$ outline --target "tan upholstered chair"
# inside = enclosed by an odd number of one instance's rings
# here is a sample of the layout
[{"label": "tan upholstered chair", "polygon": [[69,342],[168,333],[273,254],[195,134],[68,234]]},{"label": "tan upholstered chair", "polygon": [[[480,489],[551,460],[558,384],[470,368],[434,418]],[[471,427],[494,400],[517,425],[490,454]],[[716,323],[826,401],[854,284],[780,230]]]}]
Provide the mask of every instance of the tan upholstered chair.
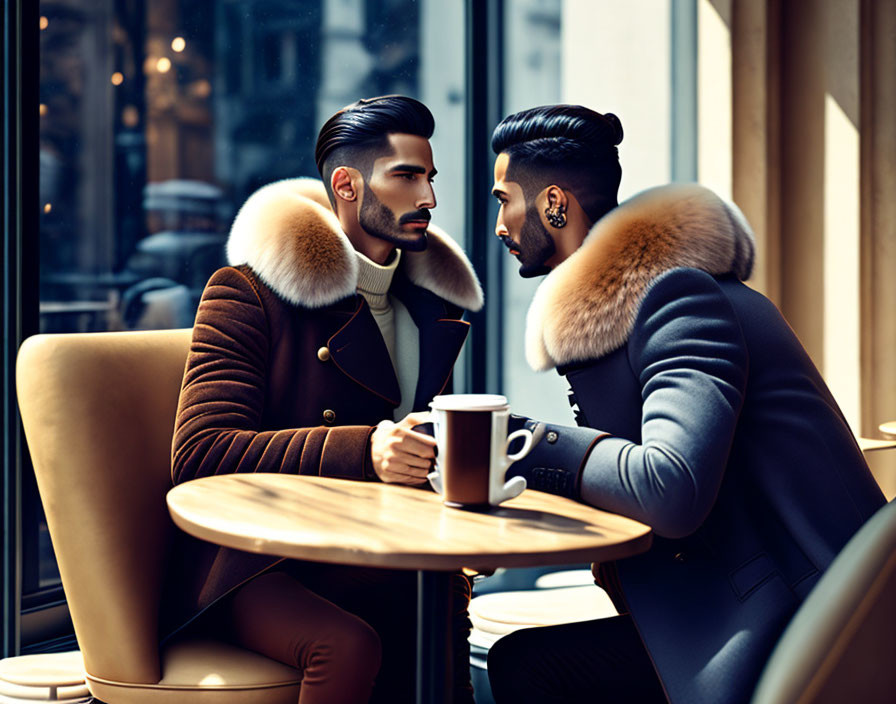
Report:
[{"label": "tan upholstered chair", "polygon": [[882,704],[896,701],[896,502],[891,502],[883,507],[857,532],[831,564],[794,616],[772,654],[758,685],[751,704],[839,704],[843,702]]},{"label": "tan upholstered chair", "polygon": [[293,704],[298,700],[300,673],[262,656],[217,641],[178,641],[160,651],[157,633],[160,595],[169,537],[173,529],[164,500],[170,484],[170,447],[179,389],[190,342],[191,330],[34,336],[22,345],[17,362],[17,388],[21,413],[38,485],[92,695],[106,703]]}]

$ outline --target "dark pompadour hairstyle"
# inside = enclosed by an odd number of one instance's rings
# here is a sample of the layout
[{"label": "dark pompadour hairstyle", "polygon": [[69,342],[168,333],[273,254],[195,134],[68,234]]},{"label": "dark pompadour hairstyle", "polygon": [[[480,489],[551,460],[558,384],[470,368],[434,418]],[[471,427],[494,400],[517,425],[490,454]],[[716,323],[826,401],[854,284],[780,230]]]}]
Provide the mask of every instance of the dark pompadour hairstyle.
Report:
[{"label": "dark pompadour hairstyle", "polygon": [[412,98],[399,95],[389,95],[360,100],[341,109],[326,121],[319,133],[315,150],[315,158],[317,166],[331,199],[330,178],[333,170],[340,165],[352,165],[367,175],[374,159],[388,143],[388,135],[394,133],[417,135],[429,139],[434,132],[434,119],[429,109],[422,103]]},{"label": "dark pompadour hairstyle", "polygon": [[616,205],[621,173],[617,147],[624,137],[620,120],[612,113],[601,114],[582,106],[561,104],[532,108],[508,116],[495,128],[492,138],[492,148],[497,155],[505,151],[510,158],[507,178],[521,185],[527,200],[532,200],[545,187],[555,184],[572,192],[587,215],[594,222]]}]

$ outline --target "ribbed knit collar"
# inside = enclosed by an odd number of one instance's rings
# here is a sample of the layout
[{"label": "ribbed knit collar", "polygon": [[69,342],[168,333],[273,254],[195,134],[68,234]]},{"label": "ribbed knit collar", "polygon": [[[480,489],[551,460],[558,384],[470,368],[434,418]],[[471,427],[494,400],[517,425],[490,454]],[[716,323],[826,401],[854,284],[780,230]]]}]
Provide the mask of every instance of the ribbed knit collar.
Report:
[{"label": "ribbed knit collar", "polygon": [[394,274],[401,258],[401,250],[394,249],[394,255],[389,263],[385,265],[378,264],[356,250],[359,266],[357,290],[367,301],[372,310],[379,310],[389,307],[387,294],[391,285]]}]

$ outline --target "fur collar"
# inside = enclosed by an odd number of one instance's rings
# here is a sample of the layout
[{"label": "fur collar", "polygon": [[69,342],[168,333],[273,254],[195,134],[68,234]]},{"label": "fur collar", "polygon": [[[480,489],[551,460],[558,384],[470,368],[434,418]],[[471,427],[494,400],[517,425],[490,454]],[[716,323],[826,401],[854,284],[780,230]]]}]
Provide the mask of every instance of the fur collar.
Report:
[{"label": "fur collar", "polygon": [[[354,250],[331,208],[323,185],[318,179],[296,178],[271,183],[252,194],[239,211],[232,226],[227,245],[227,261],[232,266],[246,264],[281,297],[293,304],[314,308],[326,306],[355,293],[358,277],[358,261]],[[467,310],[478,311],[483,306],[483,292],[472,266],[458,244],[441,230],[429,225],[427,248],[421,252],[403,252],[399,266],[412,282]]]},{"label": "fur collar", "polygon": [[736,205],[725,201],[709,190],[695,184],[674,184],[646,190],[621,204],[595,223],[581,247],[549,274],[537,289],[527,316],[526,358],[532,368],[539,372],[560,365],[599,358],[625,344],[632,330],[640,305],[653,282],[664,272],[681,267],[697,268],[714,275],[734,273],[743,281],[750,275],[754,254],[754,237],[749,225]]}]

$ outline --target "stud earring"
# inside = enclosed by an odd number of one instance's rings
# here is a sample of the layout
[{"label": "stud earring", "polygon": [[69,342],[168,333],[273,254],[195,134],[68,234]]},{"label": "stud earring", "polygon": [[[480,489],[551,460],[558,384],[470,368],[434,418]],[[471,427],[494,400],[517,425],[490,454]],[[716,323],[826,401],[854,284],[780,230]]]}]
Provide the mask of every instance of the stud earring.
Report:
[{"label": "stud earring", "polygon": [[558,229],[565,227],[567,223],[567,217],[562,207],[558,206],[554,207],[548,207],[545,211],[546,218],[551,226]]}]

